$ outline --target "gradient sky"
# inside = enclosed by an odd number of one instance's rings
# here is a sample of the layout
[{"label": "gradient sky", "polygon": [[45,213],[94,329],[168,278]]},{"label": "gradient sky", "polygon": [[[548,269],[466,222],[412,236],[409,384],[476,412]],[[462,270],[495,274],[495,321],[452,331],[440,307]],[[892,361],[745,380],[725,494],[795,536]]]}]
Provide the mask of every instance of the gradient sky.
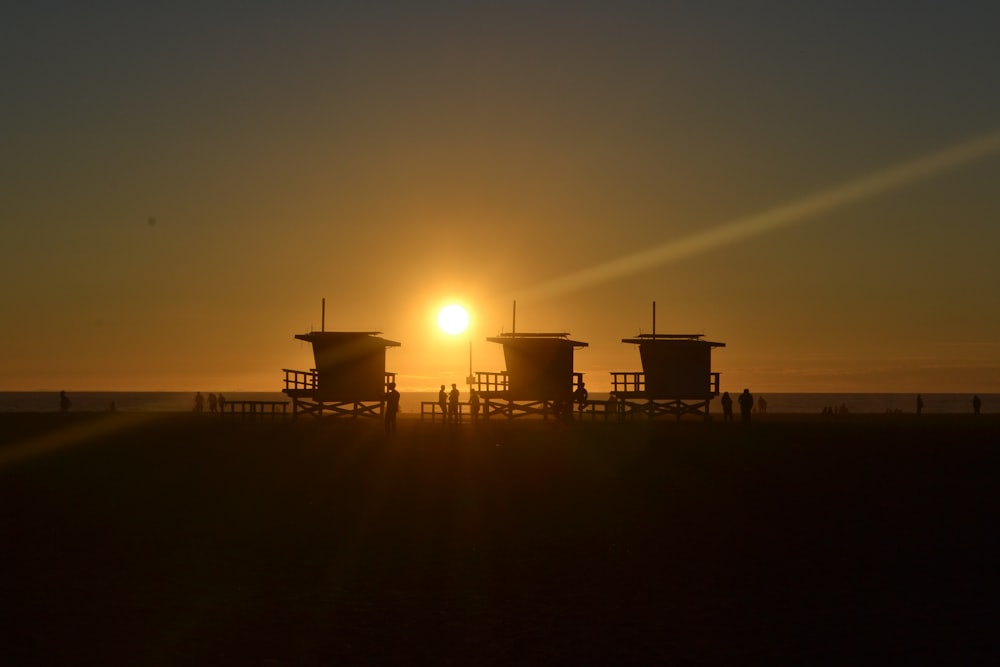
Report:
[{"label": "gradient sky", "polygon": [[[0,216],[3,331],[0,384],[2,390],[280,390],[283,368],[310,368],[310,348],[292,337],[320,327],[320,299],[327,298],[327,330],[376,330],[404,344],[386,357],[404,392],[463,380],[472,343],[475,370],[503,370],[500,347],[483,339],[509,329],[516,299],[518,331],[565,331],[590,345],[575,356],[592,389],[606,389],[609,371],[641,370],[637,350],[620,339],[651,330],[651,303],[657,301],[657,332],[698,333],[727,344],[712,356],[725,390],[1000,392],[1000,269],[1000,4],[985,2],[376,2],[40,2],[6,8],[0,31],[3,88]],[[436,310],[451,298],[466,304],[474,319],[468,334],[448,338],[435,327]]]}]

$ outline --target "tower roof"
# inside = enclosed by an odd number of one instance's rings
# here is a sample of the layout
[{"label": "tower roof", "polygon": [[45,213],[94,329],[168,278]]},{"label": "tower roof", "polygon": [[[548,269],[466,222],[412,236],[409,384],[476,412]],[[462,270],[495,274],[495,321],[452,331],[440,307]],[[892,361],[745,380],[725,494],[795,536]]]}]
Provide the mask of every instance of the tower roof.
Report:
[{"label": "tower roof", "polygon": [[586,347],[590,345],[585,342],[568,339],[569,333],[532,333],[511,332],[509,333],[503,333],[496,336],[487,338],[487,342],[493,342],[502,344],[520,340],[555,340],[564,341],[576,347]]},{"label": "tower roof", "polygon": [[703,340],[704,336],[701,334],[641,334],[633,338],[623,338],[621,342],[633,344],[640,344],[652,342],[673,342],[686,341],[699,343],[715,347],[724,347],[725,343]]},{"label": "tower roof", "polygon": [[319,342],[329,343],[340,342],[345,342],[351,340],[369,338],[377,340],[382,343],[387,347],[396,347],[401,346],[400,342],[379,338],[382,332],[372,331],[321,331],[295,335],[295,338],[312,343]]}]

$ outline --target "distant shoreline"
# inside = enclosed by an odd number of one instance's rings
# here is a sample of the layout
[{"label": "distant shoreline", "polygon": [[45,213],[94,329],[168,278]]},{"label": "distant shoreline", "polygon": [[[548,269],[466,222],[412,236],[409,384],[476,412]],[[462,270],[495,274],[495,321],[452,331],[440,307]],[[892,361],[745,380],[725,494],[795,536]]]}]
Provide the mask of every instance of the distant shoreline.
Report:
[{"label": "distant shoreline", "polygon": [[[561,429],[624,431],[647,428],[705,428],[714,431],[734,431],[804,426],[822,428],[911,427],[918,428],[922,425],[930,427],[991,428],[1000,427],[1000,413],[967,414],[933,413],[918,415],[911,413],[852,413],[844,415],[827,415],[808,413],[780,413],[754,414],[749,425],[741,423],[738,413],[734,423],[723,423],[721,413],[712,413],[707,421],[699,417],[687,415],[678,420],[671,416],[659,416],[653,419],[643,416],[628,417],[618,420],[600,415],[574,415],[571,422],[562,422],[551,416],[525,415],[512,418],[497,416],[473,420],[466,414],[458,424],[443,421],[439,415],[434,418],[413,412],[400,412],[397,420],[401,430],[413,427],[430,430],[473,432],[498,427],[517,429],[521,426]],[[314,425],[382,430],[384,420],[382,416],[352,417],[326,415],[321,420],[306,414],[295,416],[289,411],[286,416],[226,414],[198,413],[179,411],[135,411],[123,412],[79,411],[64,414],[51,412],[0,412],[0,431],[15,426],[51,429],[104,421],[126,425],[160,422],[190,428],[240,427],[265,429],[280,425],[301,426],[307,429]]]},{"label": "distant shoreline", "polygon": [[[916,393],[755,393],[759,407],[762,396],[766,401],[768,414],[818,414],[832,408],[839,413],[845,405],[849,414],[916,413]],[[196,392],[105,392],[67,391],[72,402],[70,412],[104,412],[109,410],[113,401],[116,412],[191,412]],[[0,392],[0,413],[57,412],[59,392],[6,392]],[[923,393],[925,414],[972,414],[972,393]],[[401,414],[420,414],[422,402],[437,402],[437,392],[402,392]],[[288,412],[292,410],[291,399],[280,391],[266,392],[225,392],[230,400],[268,400],[289,401]],[[983,414],[1000,413],[1000,394],[980,393]],[[710,402],[709,412],[721,416],[721,405],[717,397]],[[591,392],[591,400],[605,400],[608,393]],[[462,402],[467,401],[468,391],[462,391]],[[209,410],[207,400],[204,409]]]}]

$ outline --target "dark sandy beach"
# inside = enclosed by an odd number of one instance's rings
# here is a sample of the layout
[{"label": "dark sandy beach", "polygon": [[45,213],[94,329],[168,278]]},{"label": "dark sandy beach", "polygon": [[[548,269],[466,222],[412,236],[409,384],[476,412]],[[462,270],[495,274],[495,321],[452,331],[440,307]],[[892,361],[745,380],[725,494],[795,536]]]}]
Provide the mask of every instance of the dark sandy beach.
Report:
[{"label": "dark sandy beach", "polygon": [[771,416],[748,427],[699,422],[609,423],[494,422],[453,427],[402,418],[397,436],[387,441],[377,421],[242,423],[195,415],[0,415],[0,664],[244,665],[423,664],[995,664],[999,658],[1000,535],[1000,420],[995,416],[855,416],[842,421]]}]

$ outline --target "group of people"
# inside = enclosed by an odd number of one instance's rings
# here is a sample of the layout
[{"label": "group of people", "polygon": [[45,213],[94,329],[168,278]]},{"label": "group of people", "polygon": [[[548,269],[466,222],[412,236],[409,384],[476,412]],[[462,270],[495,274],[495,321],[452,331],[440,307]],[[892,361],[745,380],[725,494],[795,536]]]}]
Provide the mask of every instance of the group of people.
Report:
[{"label": "group of people", "polygon": [[[446,423],[457,423],[461,422],[460,392],[454,382],[450,392],[446,392],[446,386],[442,384],[438,396],[438,403]],[[385,405],[384,416],[386,433],[390,435],[396,433],[397,423],[397,416],[399,411],[400,393],[396,387],[395,381],[388,384],[388,390],[385,396]],[[478,418],[480,406],[479,394],[476,389],[470,389],[470,396],[469,400],[470,412],[473,420]]]},{"label": "group of people", "polygon": [[[746,387],[737,399],[741,415],[741,422],[748,425],[751,421],[751,414],[753,410],[755,401],[753,396]],[[721,399],[721,403],[723,411],[723,421],[730,423],[734,422],[733,409],[733,400],[728,391],[724,392]],[[760,411],[767,410],[765,408]]]},{"label": "group of people", "polygon": [[[460,393],[456,384],[452,382],[450,391],[446,392],[446,387],[442,384],[438,393],[438,401],[442,414],[445,418],[446,422],[457,423],[461,422]],[[471,387],[469,400],[470,414],[473,420],[478,419],[480,407],[480,398],[477,390]]]},{"label": "group of people", "polygon": [[[452,382],[450,391],[446,391],[446,385],[442,384],[438,393],[438,404],[446,423],[457,423],[461,422],[460,393],[456,384]],[[385,397],[385,409],[384,413],[386,434],[392,434],[396,432],[400,398],[400,393],[396,388],[396,384],[393,382],[388,385],[388,390]],[[747,388],[737,399],[743,423],[749,423],[751,413],[754,407],[754,399]],[[725,422],[733,422],[733,400],[727,391],[721,398]],[[471,416],[474,421],[478,419],[480,407],[480,398],[476,389],[471,388],[469,402]],[[574,400],[578,405],[578,409],[582,411],[586,405],[588,393],[584,385],[582,382],[574,393]],[[608,401],[614,412],[619,413],[622,407],[618,398],[613,392],[609,397]]]},{"label": "group of people", "polygon": [[[207,400],[209,411],[213,413],[225,410],[226,400],[222,394],[209,393]],[[204,411],[206,399],[201,393],[197,391],[194,401],[193,411],[199,413]]]}]

